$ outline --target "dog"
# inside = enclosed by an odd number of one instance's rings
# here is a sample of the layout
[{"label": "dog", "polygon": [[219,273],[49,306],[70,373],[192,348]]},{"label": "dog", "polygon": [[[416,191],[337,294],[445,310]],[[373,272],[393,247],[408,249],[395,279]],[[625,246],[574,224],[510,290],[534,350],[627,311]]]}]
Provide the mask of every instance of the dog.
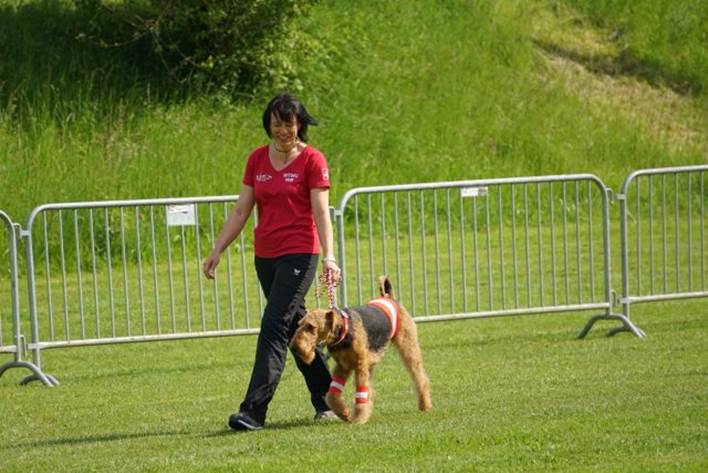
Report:
[{"label": "dog", "polygon": [[[332,380],[326,398],[326,403],[339,418],[352,423],[363,424],[369,420],[373,407],[373,390],[371,386],[372,369],[382,359],[390,343],[395,346],[414,383],[417,393],[419,410],[424,412],[432,409],[429,380],[423,366],[421,350],[417,338],[416,324],[405,308],[394,299],[391,283],[386,276],[380,276],[378,280],[380,296],[362,306],[340,309],[316,309],[308,311],[300,321],[297,329],[290,343],[290,349],[308,365],[314,360],[316,345],[326,345],[329,353],[335,364],[331,374]],[[353,372],[355,376],[356,387],[354,412],[352,413],[342,398],[342,390]]]}]

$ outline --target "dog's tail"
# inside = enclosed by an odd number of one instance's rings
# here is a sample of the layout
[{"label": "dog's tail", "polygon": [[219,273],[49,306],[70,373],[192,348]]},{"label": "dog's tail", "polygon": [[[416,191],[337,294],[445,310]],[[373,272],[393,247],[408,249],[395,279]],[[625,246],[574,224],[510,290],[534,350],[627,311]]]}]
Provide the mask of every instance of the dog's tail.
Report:
[{"label": "dog's tail", "polygon": [[386,275],[382,275],[378,277],[379,290],[381,297],[393,298],[394,296],[391,283]]}]

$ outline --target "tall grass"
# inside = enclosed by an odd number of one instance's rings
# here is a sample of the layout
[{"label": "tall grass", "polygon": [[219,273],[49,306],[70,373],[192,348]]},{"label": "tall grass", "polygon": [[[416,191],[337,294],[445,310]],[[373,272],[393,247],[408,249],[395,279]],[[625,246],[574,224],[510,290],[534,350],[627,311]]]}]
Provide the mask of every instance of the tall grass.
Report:
[{"label": "tall grass", "polygon": [[[592,171],[616,186],[629,169],[647,166],[705,162],[700,146],[676,151],[612,111],[591,105],[570,94],[546,68],[535,50],[527,15],[544,3],[473,1],[436,2],[420,0],[415,7],[397,2],[350,2],[331,0],[324,2],[300,25],[332,44],[334,60],[315,62],[303,79],[302,99],[322,124],[311,132],[312,143],[328,155],[333,175],[333,201],[353,186],[451,179]],[[258,117],[269,95],[230,104],[217,98],[201,98],[182,86],[161,80],[156,64],[145,64],[114,49],[102,49],[71,36],[85,19],[74,16],[69,2],[24,2],[19,6],[5,4],[0,11],[4,55],[0,72],[0,206],[20,221],[31,208],[44,202],[237,193],[247,151],[266,140]],[[691,40],[694,49],[706,47]]]},{"label": "tall grass", "polygon": [[685,93],[691,93],[702,97],[702,102],[705,106],[708,89],[708,36],[705,26],[708,21],[708,8],[702,0],[683,0],[669,3],[661,0],[638,1],[624,0],[561,0],[560,2],[571,6],[588,15],[593,22],[610,30],[615,41],[621,45],[623,58],[620,65],[629,73],[637,75],[655,83],[663,83]]}]

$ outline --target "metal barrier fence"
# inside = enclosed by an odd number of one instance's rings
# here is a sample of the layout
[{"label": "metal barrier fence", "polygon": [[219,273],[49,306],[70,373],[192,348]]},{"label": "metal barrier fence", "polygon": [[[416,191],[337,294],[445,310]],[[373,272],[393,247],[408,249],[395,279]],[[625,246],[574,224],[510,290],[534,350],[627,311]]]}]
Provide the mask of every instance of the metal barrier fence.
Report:
[{"label": "metal barrier fence", "polygon": [[629,317],[631,304],[635,303],[708,296],[708,288],[706,284],[706,269],[708,261],[708,252],[706,248],[706,237],[708,222],[706,218],[706,197],[704,176],[708,169],[708,165],[637,170],[626,177],[618,197],[620,205],[622,266],[622,295],[620,301],[625,316]]},{"label": "metal barrier fence", "polygon": [[594,320],[613,319],[623,322],[620,329],[643,335],[625,316],[613,313],[610,274],[608,191],[603,182],[592,174],[447,182],[358,188],[346,193],[334,213],[338,228],[339,252],[344,278],[339,294],[342,304],[361,303],[375,295],[375,276],[383,271],[392,277],[400,299],[418,322],[457,319],[578,311],[600,311],[580,336],[584,336]]},{"label": "metal barrier fence", "polygon": [[201,265],[237,196],[90,202],[42,205],[31,212],[25,231],[29,308],[32,336],[28,346],[37,366],[41,366],[40,351],[50,348],[238,335],[257,333],[263,298],[256,279],[249,274],[252,267],[252,250],[247,231],[225,251],[214,281],[206,281],[201,275]]},{"label": "metal barrier fence", "polygon": [[[383,272],[391,276],[398,297],[418,322],[580,311],[596,311],[578,336],[584,337],[596,321],[608,319],[622,322],[611,334],[626,330],[641,338],[645,334],[630,321],[630,303],[707,296],[706,279],[705,165],[636,171],[626,178],[620,194],[623,314],[612,312],[615,301],[611,280],[609,190],[598,177],[588,174],[462,181],[356,188],[347,192],[332,211],[344,280],[339,291],[339,305],[355,305],[375,296],[375,277]],[[8,233],[9,312],[0,306],[0,353],[11,353],[15,360],[0,366],[0,376],[11,367],[25,367],[33,372],[23,383],[36,379],[50,386],[59,383],[41,370],[40,350],[52,348],[238,335],[257,333],[264,300],[252,269],[253,247],[249,228],[225,252],[215,280],[209,282],[201,276],[201,266],[238,195],[215,197],[45,204],[31,211],[25,231],[0,210],[0,217]],[[28,316],[21,319],[18,283],[18,238],[25,242]],[[23,322],[29,326],[30,343],[25,338]],[[33,362],[24,360],[29,351]],[[11,317],[12,335],[7,330]]]},{"label": "metal barrier fence", "polygon": [[[31,376],[24,379],[22,385],[36,378],[46,385],[53,385],[58,384],[54,378],[44,375],[38,365],[25,360],[25,339],[22,333],[22,326],[20,316],[20,302],[18,280],[17,239],[20,228],[18,224],[14,223],[5,212],[0,211],[0,218],[7,230],[8,240],[7,248],[9,283],[10,288],[9,295],[9,318],[4,311],[0,313],[0,353],[12,353],[14,360],[0,365],[0,375],[12,368],[26,368],[33,372]],[[11,340],[3,330],[3,322],[11,322],[12,330]],[[0,310],[5,309],[5,303],[3,302]],[[5,253],[0,250],[0,254]]]},{"label": "metal barrier fence", "polygon": [[[8,274],[9,290],[9,300],[4,298],[0,300],[0,353],[17,353],[17,343],[19,332],[19,327],[16,327],[14,323],[19,313],[19,297],[17,283],[18,279],[17,275],[16,238],[15,225],[10,218],[5,212],[0,211],[0,220],[4,228],[7,232],[7,238],[0,239],[0,256],[3,262],[2,273]],[[2,296],[6,296],[3,292]]]}]

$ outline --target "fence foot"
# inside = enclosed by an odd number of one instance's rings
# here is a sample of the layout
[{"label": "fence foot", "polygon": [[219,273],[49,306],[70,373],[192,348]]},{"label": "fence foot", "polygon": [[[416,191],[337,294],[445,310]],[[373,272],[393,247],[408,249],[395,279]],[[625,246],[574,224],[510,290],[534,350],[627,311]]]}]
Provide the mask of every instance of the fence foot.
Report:
[{"label": "fence foot", "polygon": [[20,383],[20,385],[25,385],[32,381],[37,380],[41,381],[46,386],[51,387],[59,385],[59,382],[53,376],[43,373],[41,369],[32,363],[21,361],[13,361],[0,366],[0,378],[4,373],[4,372],[12,368],[26,368],[33,372],[33,374],[24,378]]},{"label": "fence foot", "polygon": [[632,333],[639,338],[645,338],[646,336],[644,332],[635,325],[625,316],[621,314],[605,314],[592,317],[587,323],[578,336],[579,339],[585,338],[595,323],[600,320],[619,320],[623,324],[608,331],[607,336],[613,336],[618,333],[627,331]]}]

